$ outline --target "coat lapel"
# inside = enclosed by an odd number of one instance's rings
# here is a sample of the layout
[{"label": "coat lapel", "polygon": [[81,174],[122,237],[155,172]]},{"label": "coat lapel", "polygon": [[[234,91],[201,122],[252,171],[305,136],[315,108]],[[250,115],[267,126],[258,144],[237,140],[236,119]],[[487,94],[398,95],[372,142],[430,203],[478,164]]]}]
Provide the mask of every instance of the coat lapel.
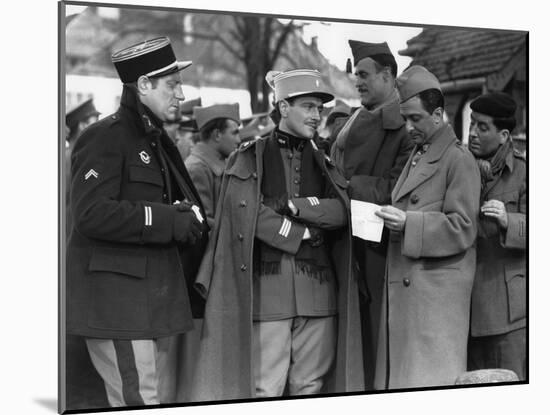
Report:
[{"label": "coat lapel", "polygon": [[438,167],[437,161],[441,158],[447,148],[457,140],[452,128],[447,125],[436,132],[427,151],[420,160],[417,166],[411,169],[411,161],[416,148],[413,151],[395,187],[392,197],[392,201],[396,202],[416,188],[421,184],[432,176],[437,171]]}]

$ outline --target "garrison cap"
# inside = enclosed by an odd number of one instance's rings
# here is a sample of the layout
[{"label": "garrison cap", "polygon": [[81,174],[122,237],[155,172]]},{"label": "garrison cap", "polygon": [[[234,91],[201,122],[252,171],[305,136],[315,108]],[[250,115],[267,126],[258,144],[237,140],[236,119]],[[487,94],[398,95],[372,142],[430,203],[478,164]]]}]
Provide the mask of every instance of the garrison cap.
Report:
[{"label": "garrison cap", "polygon": [[322,80],[321,75],[317,70],[305,69],[297,69],[284,72],[274,71],[268,72],[265,78],[270,87],[274,90],[275,96],[275,102],[279,102],[283,99],[301,96],[316,96],[321,99],[324,104],[334,99],[334,97],[327,89]]},{"label": "garrison cap", "polygon": [[193,63],[190,61],[177,61],[169,39],[166,37],[157,37],[125,48],[113,54],[111,58],[122,82],[127,83],[135,82],[140,76],[144,75],[150,77],[162,77],[189,67]]},{"label": "garrison cap", "polygon": [[72,130],[77,126],[79,122],[87,119],[92,116],[97,116],[101,114],[96,109],[93,102],[93,98],[90,98],[74,107],[66,113],[66,125]]},{"label": "garrison cap", "polygon": [[396,80],[396,85],[400,98],[400,102],[404,102],[423,91],[430,89],[438,89],[441,93],[441,87],[437,78],[425,68],[417,64],[406,69]]},{"label": "garrison cap", "polygon": [[386,42],[378,43],[372,43],[364,42],[353,40],[349,40],[348,42],[352,51],[353,56],[354,60],[354,66],[358,65],[358,62],[365,58],[381,54],[393,56]]},{"label": "garrison cap", "polygon": [[508,94],[501,92],[491,92],[478,97],[471,102],[470,107],[473,111],[493,117],[498,118],[513,118],[517,107],[513,98]]},{"label": "garrison cap", "polygon": [[207,107],[195,107],[193,110],[193,114],[196,121],[197,126],[199,130],[203,128],[208,122],[215,119],[222,118],[231,119],[240,124],[239,107],[239,103],[233,104],[227,104],[215,105]]}]

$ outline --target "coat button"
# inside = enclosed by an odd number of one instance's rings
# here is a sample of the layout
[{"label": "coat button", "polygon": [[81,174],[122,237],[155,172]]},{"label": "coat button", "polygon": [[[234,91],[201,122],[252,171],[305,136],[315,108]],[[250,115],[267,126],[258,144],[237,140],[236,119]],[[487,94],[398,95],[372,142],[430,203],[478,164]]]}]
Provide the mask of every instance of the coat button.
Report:
[{"label": "coat button", "polygon": [[403,284],[406,288],[407,287],[410,285],[410,280],[408,278],[404,278],[403,280]]},{"label": "coat button", "polygon": [[254,172],[252,174],[253,179],[257,180],[255,179],[257,179],[257,174],[258,173]]},{"label": "coat button", "polygon": [[239,233],[237,236],[238,240],[241,241],[245,238],[244,237],[243,234]]},{"label": "coat button", "polygon": [[288,156],[289,159],[292,159],[293,158],[293,154],[291,153],[289,153]]},{"label": "coat button", "polygon": [[246,264],[242,264],[240,268],[243,272],[247,270],[247,268]]},{"label": "coat button", "polygon": [[162,197],[163,197],[163,198],[165,201],[168,197],[166,193],[164,193]]},{"label": "coat button", "polygon": [[410,200],[412,204],[416,204],[419,200],[419,199],[418,195],[414,194],[412,195]]},{"label": "coat button", "polygon": [[239,204],[240,207],[246,207],[247,205],[247,204],[246,200],[241,200]]},{"label": "coat button", "polygon": [[296,172],[299,172],[300,171],[300,167],[298,166],[296,166],[295,169]]},{"label": "coat button", "polygon": [[300,196],[299,193],[294,193],[294,197],[297,198]]},{"label": "coat button", "polygon": [[298,179],[294,179],[294,184],[299,184],[300,182],[300,180]]},{"label": "coat button", "polygon": [[152,142],[151,145],[153,148],[156,147],[156,142]]}]

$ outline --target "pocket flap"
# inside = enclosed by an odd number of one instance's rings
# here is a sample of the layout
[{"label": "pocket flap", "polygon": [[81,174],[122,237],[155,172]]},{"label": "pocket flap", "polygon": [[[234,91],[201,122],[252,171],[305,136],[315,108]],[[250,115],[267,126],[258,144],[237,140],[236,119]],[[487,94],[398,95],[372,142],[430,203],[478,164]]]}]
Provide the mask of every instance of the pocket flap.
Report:
[{"label": "pocket flap", "polygon": [[102,250],[98,249],[93,251],[89,266],[89,271],[95,271],[112,272],[131,276],[139,278],[145,278],[146,272],[147,257],[134,252],[115,249],[106,249]]},{"label": "pocket flap", "polygon": [[526,317],[526,292],[525,269],[517,266],[511,267],[505,267],[505,279],[508,298],[508,304],[509,322],[513,323],[521,319]]},{"label": "pocket flap", "polygon": [[163,180],[162,176],[160,172],[151,168],[140,166],[129,166],[129,180],[133,182],[141,182],[153,184],[159,186],[163,186]]}]

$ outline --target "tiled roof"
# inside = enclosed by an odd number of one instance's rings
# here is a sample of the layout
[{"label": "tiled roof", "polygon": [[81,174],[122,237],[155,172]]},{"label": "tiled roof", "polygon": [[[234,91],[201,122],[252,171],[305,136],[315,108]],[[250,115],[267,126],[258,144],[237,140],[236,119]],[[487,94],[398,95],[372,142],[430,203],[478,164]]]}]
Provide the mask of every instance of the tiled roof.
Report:
[{"label": "tiled roof", "polygon": [[468,30],[454,29],[426,28],[418,35],[407,42],[408,47],[398,53],[404,56],[409,56],[413,58],[411,65],[422,65],[435,74],[441,82],[452,80],[481,77],[501,70],[506,63],[522,49],[526,46],[527,32],[511,31],[483,30],[470,29]]}]

